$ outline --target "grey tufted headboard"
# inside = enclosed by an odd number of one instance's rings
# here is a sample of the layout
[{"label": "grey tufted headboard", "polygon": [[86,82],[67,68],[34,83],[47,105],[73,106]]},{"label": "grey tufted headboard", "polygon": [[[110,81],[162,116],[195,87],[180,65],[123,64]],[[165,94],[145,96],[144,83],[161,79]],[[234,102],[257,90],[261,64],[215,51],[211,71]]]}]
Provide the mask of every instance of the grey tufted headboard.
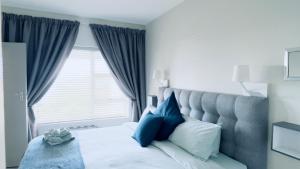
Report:
[{"label": "grey tufted headboard", "polygon": [[248,169],[266,169],[267,158],[268,116],[268,98],[252,97],[215,93],[167,88],[161,88],[159,98],[159,102],[160,102],[167,98],[174,90],[177,101],[182,113],[191,117],[193,117],[203,121],[222,124],[222,132],[221,137],[220,152],[246,165]]}]

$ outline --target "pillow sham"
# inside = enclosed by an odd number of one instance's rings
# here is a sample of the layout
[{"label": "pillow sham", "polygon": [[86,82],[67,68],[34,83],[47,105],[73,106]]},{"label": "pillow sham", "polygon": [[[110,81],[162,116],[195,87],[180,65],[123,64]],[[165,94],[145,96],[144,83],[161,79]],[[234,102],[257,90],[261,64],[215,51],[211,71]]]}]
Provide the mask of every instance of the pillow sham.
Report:
[{"label": "pillow sham", "polygon": [[156,135],[160,128],[163,121],[163,117],[156,115],[152,114],[154,113],[148,112],[143,119],[141,119],[137,127],[133,136],[131,137],[133,138],[143,147],[145,147],[149,145],[154,139]]},{"label": "pillow sham", "polygon": [[174,144],[178,146],[197,157],[204,160],[208,160],[210,156],[215,155],[219,152],[220,141],[221,133],[221,126],[220,126],[216,124],[205,122],[198,120],[189,120],[177,127],[174,132],[170,135],[169,140]]},{"label": "pillow sham", "polygon": [[[217,157],[219,153],[219,146],[214,146],[215,148],[212,154],[212,156]],[[198,121],[200,120],[192,117],[186,116],[188,115],[183,115],[183,119],[184,117],[185,121],[189,121],[194,120]],[[220,138],[218,138],[214,144],[218,145],[219,143],[220,145]],[[217,125],[221,126],[222,129],[222,123],[217,123]],[[219,137],[221,137],[220,135]]]},{"label": "pillow sham", "polygon": [[174,92],[172,92],[172,94],[163,102],[160,105],[155,111],[154,113],[163,117],[163,122],[159,131],[157,134],[155,139],[159,141],[168,139],[168,138],[173,131],[174,131],[177,126],[185,121],[181,113],[176,100]]}]

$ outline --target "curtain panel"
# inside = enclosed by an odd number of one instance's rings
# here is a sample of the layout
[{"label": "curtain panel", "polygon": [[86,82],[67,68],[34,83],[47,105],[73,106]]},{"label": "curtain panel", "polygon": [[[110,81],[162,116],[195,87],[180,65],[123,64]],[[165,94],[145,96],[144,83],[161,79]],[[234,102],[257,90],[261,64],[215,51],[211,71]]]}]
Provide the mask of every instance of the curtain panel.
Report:
[{"label": "curtain panel", "polygon": [[115,27],[104,25],[90,24],[91,29],[98,46],[112,73],[114,78],[121,89],[131,100],[131,104],[130,117],[132,121],[138,121],[141,116],[142,112],[146,105],[146,97],[145,62],[145,30],[139,30],[127,28],[123,28]]},{"label": "curtain panel", "polygon": [[2,24],[2,40],[5,42],[19,42],[26,43],[27,47],[27,92],[28,110],[29,124],[28,128],[29,140],[36,136],[35,121],[35,117],[32,106],[40,100],[51,86],[73,47],[78,33],[79,22],[75,21],[62,20],[39,17],[35,17],[23,15],[19,15],[3,13]]}]

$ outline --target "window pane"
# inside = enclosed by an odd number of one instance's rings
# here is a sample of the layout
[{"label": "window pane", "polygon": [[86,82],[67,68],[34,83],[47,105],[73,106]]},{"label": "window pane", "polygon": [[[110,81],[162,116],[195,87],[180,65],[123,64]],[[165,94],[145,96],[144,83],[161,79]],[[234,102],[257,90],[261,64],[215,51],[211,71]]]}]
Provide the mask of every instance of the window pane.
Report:
[{"label": "window pane", "polygon": [[105,118],[128,117],[129,101],[127,98],[119,88],[110,73],[110,70],[100,52],[96,50],[91,50],[73,49],[69,57],[54,83],[41,101],[36,104],[34,108],[38,123],[43,123],[67,121],[88,119]]}]

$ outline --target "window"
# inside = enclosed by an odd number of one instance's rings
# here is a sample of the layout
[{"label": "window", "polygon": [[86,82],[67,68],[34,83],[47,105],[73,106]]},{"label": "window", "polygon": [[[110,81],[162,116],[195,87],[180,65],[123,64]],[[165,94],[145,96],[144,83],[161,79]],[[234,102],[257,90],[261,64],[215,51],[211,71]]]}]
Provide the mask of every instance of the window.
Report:
[{"label": "window", "polygon": [[34,107],[34,108],[38,123],[46,123],[68,121],[91,119],[108,118],[128,117],[129,104],[129,100],[118,87],[110,72],[109,68],[102,56],[99,50],[84,49],[74,48],[54,83],[42,99]]}]

